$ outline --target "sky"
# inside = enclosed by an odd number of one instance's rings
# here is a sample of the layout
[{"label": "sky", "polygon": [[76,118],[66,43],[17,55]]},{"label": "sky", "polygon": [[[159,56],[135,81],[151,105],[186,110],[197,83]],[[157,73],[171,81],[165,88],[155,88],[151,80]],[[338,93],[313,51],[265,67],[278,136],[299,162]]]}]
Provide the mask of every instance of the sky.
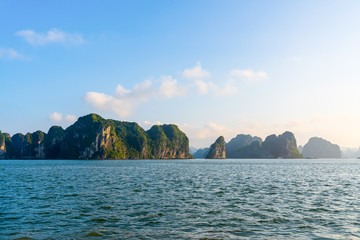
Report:
[{"label": "sky", "polygon": [[68,127],[80,117],[90,113],[97,113],[104,117],[124,121],[135,121],[147,130],[154,124],[177,124],[190,138],[190,147],[207,147],[222,134],[227,142],[238,134],[250,134],[264,138],[271,134],[280,134],[287,130],[293,132],[299,144],[303,145],[313,136],[321,137],[339,145],[356,148],[360,146],[360,14],[360,1],[305,1],[249,1],[212,0],[152,1],[88,1],[22,1],[0,0],[0,130],[11,134],[31,132],[38,130],[46,132],[53,125]]}]

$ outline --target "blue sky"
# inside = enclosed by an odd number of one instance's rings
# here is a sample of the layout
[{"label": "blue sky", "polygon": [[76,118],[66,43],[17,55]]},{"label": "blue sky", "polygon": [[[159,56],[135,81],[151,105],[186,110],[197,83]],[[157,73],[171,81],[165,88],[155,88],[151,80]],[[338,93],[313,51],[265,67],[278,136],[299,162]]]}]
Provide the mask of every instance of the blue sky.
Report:
[{"label": "blue sky", "polygon": [[120,120],[135,121],[145,128],[158,123],[176,123],[190,137],[190,144],[196,147],[208,146],[221,134],[228,141],[239,133],[246,133],[259,136],[263,138],[272,133],[279,134],[286,130],[294,132],[299,144],[305,144],[310,137],[318,135],[342,146],[356,147],[360,146],[360,96],[359,92],[360,38],[360,1],[84,1],[0,1],[0,129],[4,132],[14,133],[41,130],[46,131],[53,125],[69,126],[77,117],[93,112],[108,118]]}]

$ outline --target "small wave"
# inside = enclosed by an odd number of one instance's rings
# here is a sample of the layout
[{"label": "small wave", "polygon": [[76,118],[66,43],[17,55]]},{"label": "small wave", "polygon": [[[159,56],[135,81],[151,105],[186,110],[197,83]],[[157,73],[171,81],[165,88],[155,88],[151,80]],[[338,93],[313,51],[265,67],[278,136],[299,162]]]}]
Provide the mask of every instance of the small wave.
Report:
[{"label": "small wave", "polygon": [[327,212],[331,211],[325,208],[320,207],[318,208],[312,208],[307,211],[314,212]]},{"label": "small wave", "polygon": [[223,211],[219,210],[211,210],[206,213],[208,214],[219,214]]},{"label": "small wave", "polygon": [[25,237],[20,237],[13,240],[31,240],[35,239],[27,236],[23,236]]},{"label": "small wave", "polygon": [[102,218],[94,218],[89,221],[93,222],[106,222],[106,219]]},{"label": "small wave", "polygon": [[316,229],[312,226],[308,225],[302,225],[297,228],[301,229]]},{"label": "small wave", "polygon": [[74,194],[69,194],[63,196],[65,197],[76,197],[80,195],[76,193],[72,193]]},{"label": "small wave", "polygon": [[271,222],[274,223],[278,224],[283,223],[289,222],[290,221],[286,219],[281,217],[276,217],[272,219]]},{"label": "small wave", "polygon": [[103,235],[97,232],[91,232],[87,234],[86,233],[85,237],[99,237],[103,236]]},{"label": "small wave", "polygon": [[109,210],[113,207],[110,206],[104,206],[100,207],[100,209]]}]

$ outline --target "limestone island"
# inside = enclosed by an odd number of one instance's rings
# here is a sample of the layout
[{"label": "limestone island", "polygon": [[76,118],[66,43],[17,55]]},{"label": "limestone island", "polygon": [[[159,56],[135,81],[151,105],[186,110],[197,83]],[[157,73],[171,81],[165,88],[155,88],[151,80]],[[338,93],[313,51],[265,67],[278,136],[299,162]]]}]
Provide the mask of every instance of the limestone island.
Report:
[{"label": "limestone island", "polygon": [[56,126],[51,127],[47,133],[40,131],[24,134],[18,133],[11,137],[9,134],[0,132],[0,159],[180,159],[193,158],[189,151],[189,138],[175,125],[171,124],[159,125],[155,125],[146,131],[135,122],[116,121],[109,119],[105,119],[96,114],[89,114],[78,119],[75,123],[64,130],[62,127]]}]

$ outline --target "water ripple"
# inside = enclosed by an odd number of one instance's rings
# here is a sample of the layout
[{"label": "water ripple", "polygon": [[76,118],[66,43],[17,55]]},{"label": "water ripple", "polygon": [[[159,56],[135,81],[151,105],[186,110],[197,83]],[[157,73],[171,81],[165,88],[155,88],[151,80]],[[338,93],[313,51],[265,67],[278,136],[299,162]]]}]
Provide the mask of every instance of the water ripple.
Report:
[{"label": "water ripple", "polygon": [[199,160],[91,161],[0,161],[0,214],[0,239],[245,239],[360,239],[360,162],[355,160],[279,160]]}]

